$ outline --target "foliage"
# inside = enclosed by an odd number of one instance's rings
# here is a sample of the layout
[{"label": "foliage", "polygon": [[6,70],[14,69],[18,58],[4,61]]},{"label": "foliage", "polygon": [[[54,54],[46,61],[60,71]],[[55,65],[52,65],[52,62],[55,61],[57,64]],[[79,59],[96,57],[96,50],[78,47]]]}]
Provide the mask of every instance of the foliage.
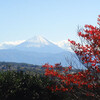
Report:
[{"label": "foliage", "polygon": [[[83,31],[79,31],[78,34],[78,36],[82,38],[84,43],[81,44],[74,41],[69,40],[73,47],[76,54],[80,56],[81,58],[82,63],[85,65],[86,69],[76,73],[67,73],[73,68],[70,66],[67,68],[61,68],[63,67],[59,64],[55,64],[55,66],[54,66],[47,64],[46,64],[42,66],[46,68],[45,72],[45,75],[49,77],[51,80],[55,80],[56,84],[51,85],[53,86],[48,86],[49,89],[56,92],[57,91],[63,91],[63,92],[67,91],[74,95],[75,99],[81,99],[79,98],[86,99],[91,99],[99,100],[100,96],[100,63],[100,28],[99,28],[95,26],[95,27],[91,25],[85,25],[85,29]],[[100,16],[99,14],[98,23],[100,26]]]},{"label": "foliage", "polygon": [[47,88],[48,85],[54,84],[55,83],[48,78],[43,75],[36,74],[32,75],[24,73],[23,72],[23,71],[18,72],[12,71],[3,71],[1,72],[0,73],[0,100],[55,100],[53,99],[61,100],[65,100],[66,94],[61,92],[56,92],[56,93],[49,90]]}]

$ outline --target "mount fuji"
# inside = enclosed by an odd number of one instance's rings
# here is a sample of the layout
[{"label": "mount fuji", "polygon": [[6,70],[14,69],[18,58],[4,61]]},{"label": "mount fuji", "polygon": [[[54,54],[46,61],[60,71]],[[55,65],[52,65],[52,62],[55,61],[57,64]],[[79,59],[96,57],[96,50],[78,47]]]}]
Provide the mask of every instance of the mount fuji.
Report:
[{"label": "mount fuji", "polygon": [[63,67],[64,66],[68,66],[70,65],[74,67],[75,68],[84,68],[84,67],[81,63],[76,55],[73,51],[74,50],[71,50],[70,44],[65,42],[66,41],[63,41],[59,43],[55,44],[52,42],[48,40],[41,36],[36,36],[32,38],[22,42],[20,44],[14,45],[8,48],[7,46],[7,48],[5,47],[4,49],[0,49],[0,61],[15,62],[21,62],[33,64],[38,65],[42,65],[46,63],[52,64],[53,65],[57,63],[61,63]]},{"label": "mount fuji", "polygon": [[22,50],[26,51],[29,51],[41,53],[57,53],[64,52],[64,50],[51,42],[44,38],[45,37],[40,36],[36,36],[32,38],[27,40],[24,42],[14,47],[12,48],[14,49],[21,50],[24,51]]}]

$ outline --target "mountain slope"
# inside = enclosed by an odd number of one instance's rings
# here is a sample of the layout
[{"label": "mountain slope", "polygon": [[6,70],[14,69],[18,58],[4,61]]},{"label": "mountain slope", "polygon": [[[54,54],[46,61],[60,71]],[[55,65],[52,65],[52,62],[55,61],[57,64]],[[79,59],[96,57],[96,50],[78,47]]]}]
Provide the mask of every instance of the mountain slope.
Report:
[{"label": "mountain slope", "polygon": [[38,65],[42,65],[46,63],[52,64],[53,65],[57,63],[61,63],[63,67],[64,65],[64,67],[66,66],[70,66],[70,65],[74,67],[75,68],[81,68],[79,69],[83,68],[83,66],[79,61],[77,57],[74,53],[69,52],[55,53],[56,54],[52,53],[43,53],[33,52],[27,51],[13,50],[9,50],[5,49],[7,50],[0,50],[0,61],[13,62],[26,63]]}]

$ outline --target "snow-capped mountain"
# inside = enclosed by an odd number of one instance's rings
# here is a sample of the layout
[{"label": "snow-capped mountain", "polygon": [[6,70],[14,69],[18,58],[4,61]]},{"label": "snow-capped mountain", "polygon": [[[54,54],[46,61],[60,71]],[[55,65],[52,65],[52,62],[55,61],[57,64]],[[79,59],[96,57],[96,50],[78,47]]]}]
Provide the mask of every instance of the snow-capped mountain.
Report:
[{"label": "snow-capped mountain", "polygon": [[64,41],[57,42],[56,45],[57,45],[61,48],[68,51],[73,52],[72,48],[71,50],[71,45],[69,41],[67,40],[62,40]]},{"label": "snow-capped mountain", "polygon": [[40,36],[36,36],[32,38],[27,40],[20,44],[14,47],[13,49],[22,50],[27,51],[31,51],[34,52],[32,51],[36,52],[47,53],[57,53],[64,52],[64,50],[51,42],[44,38],[45,37]]},{"label": "snow-capped mountain", "polygon": [[55,43],[55,42],[48,41],[48,40],[41,36],[34,36],[34,37],[27,40],[22,40],[16,41],[6,42],[0,43],[0,49],[9,49],[14,48],[12,49],[16,48],[15,49],[27,50],[31,51],[30,50],[32,51],[32,48],[39,48],[39,49],[43,47],[43,49],[46,45],[48,49],[48,46],[53,46],[51,47],[56,46],[58,50],[58,47],[60,47],[60,51],[63,51],[61,49],[67,50],[68,51],[73,52],[72,48],[71,50],[71,46],[69,42],[70,41],[65,40],[58,42]]},{"label": "snow-capped mountain", "polygon": [[15,45],[3,43],[1,44],[0,45],[0,49],[8,49],[14,46]]},{"label": "snow-capped mountain", "polygon": [[9,49],[16,46],[25,41],[26,40],[18,40],[20,41],[16,41],[4,42],[0,43],[0,49]]},{"label": "snow-capped mountain", "polygon": [[76,68],[82,68],[84,67],[80,62],[78,59],[78,58],[75,53],[71,50],[70,44],[66,41],[63,41],[55,44],[52,42],[48,40],[41,36],[36,36],[32,38],[24,41],[12,46],[10,43],[11,47],[10,49],[10,45],[8,49],[5,44],[5,49],[1,49],[0,52],[0,61],[17,62],[23,62],[33,64],[40,65],[44,65],[42,64],[48,63],[54,65],[56,63],[60,63],[64,66],[68,66],[70,65]]}]

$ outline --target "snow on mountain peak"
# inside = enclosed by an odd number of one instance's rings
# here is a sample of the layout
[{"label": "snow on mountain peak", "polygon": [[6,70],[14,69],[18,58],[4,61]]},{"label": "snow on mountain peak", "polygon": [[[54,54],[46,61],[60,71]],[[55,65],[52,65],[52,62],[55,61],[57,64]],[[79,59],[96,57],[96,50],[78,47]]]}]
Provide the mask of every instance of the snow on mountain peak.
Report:
[{"label": "snow on mountain peak", "polygon": [[34,37],[27,40],[26,42],[30,44],[27,45],[27,47],[33,47],[31,46],[39,47],[45,45],[49,45],[49,41],[44,38],[45,37],[39,36],[34,36]]},{"label": "snow on mountain peak", "polygon": [[21,46],[29,48],[34,47],[43,47],[47,45],[50,45],[51,44],[48,40],[41,36],[34,36],[34,37],[29,39],[24,42],[25,43],[20,44]]},{"label": "snow on mountain peak", "polygon": [[24,42],[26,40],[20,40],[16,41],[8,41],[0,43],[0,49],[8,49],[20,44]]},{"label": "snow on mountain peak", "polygon": [[56,44],[63,49],[68,51],[73,52],[72,48],[71,50],[71,45],[69,41],[68,40],[64,40],[62,41],[56,43]]}]

